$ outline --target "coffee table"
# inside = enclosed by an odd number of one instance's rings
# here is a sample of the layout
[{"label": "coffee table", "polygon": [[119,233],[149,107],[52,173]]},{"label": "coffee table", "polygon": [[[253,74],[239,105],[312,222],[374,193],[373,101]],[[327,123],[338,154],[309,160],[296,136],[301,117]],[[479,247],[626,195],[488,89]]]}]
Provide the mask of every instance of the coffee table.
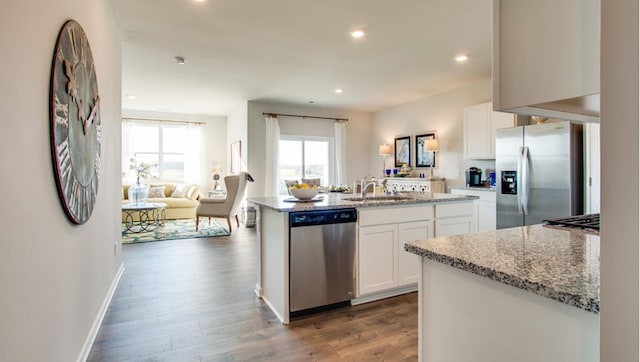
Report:
[{"label": "coffee table", "polygon": [[[151,231],[160,226],[164,225],[166,210],[166,204],[162,203],[130,203],[122,205],[122,211],[125,217],[123,232],[127,232],[138,233],[147,231]],[[137,212],[138,220],[134,220],[134,216]]]}]

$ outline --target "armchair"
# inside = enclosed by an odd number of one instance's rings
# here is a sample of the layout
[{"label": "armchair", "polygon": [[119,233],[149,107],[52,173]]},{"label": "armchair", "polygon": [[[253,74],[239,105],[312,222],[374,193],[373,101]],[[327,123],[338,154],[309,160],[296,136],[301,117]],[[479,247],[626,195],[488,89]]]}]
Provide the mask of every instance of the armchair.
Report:
[{"label": "armchair", "polygon": [[248,181],[253,181],[250,175],[246,172],[242,172],[237,175],[226,176],[224,179],[227,195],[225,199],[215,198],[201,198],[200,203],[196,210],[196,231],[198,230],[200,217],[207,217],[211,220],[211,217],[226,218],[228,225],[229,232],[233,232],[230,220],[230,216],[235,216],[237,227],[239,227],[239,222],[237,214],[237,210],[243,198]]}]

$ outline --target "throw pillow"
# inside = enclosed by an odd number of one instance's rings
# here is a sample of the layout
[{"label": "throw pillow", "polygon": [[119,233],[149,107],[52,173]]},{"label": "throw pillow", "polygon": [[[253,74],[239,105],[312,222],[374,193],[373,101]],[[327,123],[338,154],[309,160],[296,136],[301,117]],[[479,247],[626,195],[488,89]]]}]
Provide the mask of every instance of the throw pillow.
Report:
[{"label": "throw pillow", "polygon": [[190,184],[192,185],[189,185],[188,189],[185,195],[188,199],[193,199],[193,195],[194,193],[198,188],[198,186],[194,184]]},{"label": "throw pillow", "polygon": [[151,198],[164,198],[165,196],[165,187],[163,186],[159,186],[157,187],[151,187],[149,190],[148,197]]},{"label": "throw pillow", "polygon": [[186,192],[188,191],[189,185],[185,184],[177,184],[174,190],[171,195],[171,197],[176,198],[182,198],[186,197]]}]

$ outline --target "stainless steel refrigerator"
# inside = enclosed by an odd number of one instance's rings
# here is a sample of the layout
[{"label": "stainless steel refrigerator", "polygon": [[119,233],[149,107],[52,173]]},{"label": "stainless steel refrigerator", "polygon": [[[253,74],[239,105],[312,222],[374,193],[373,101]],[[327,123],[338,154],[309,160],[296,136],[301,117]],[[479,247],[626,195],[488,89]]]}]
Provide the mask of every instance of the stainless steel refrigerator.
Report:
[{"label": "stainless steel refrigerator", "polygon": [[501,129],[496,130],[496,157],[497,229],[542,223],[546,219],[556,218],[583,214],[584,183],[583,162],[583,130],[581,124],[566,122],[552,122],[543,124]]}]

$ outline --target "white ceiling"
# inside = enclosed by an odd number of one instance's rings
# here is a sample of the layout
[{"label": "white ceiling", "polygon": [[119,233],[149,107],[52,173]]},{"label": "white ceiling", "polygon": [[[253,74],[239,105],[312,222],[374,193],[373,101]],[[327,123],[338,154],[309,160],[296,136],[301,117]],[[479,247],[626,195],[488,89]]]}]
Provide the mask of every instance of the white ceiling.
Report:
[{"label": "white ceiling", "polygon": [[[370,112],[433,95],[491,77],[491,0],[207,0],[201,3],[190,0],[110,0],[123,36],[123,109],[225,116],[245,100],[308,105],[311,100],[315,106]],[[352,39],[348,33],[357,28],[365,29],[367,36],[358,40]],[[460,53],[469,54],[470,58],[466,64],[457,64],[452,58]],[[177,65],[174,56],[185,56],[186,64]],[[334,88],[344,88],[344,94],[335,94]],[[136,95],[136,100],[128,100],[125,95]]]}]

